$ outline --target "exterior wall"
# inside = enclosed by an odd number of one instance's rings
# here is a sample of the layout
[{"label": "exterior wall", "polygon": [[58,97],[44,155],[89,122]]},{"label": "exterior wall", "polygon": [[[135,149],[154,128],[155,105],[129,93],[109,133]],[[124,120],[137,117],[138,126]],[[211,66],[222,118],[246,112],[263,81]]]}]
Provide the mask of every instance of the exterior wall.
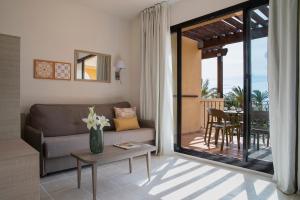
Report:
[{"label": "exterior wall", "polygon": [[[182,133],[188,133],[195,132],[200,130],[201,117],[200,112],[200,105],[199,98],[201,95],[201,88],[200,84],[201,80],[201,50],[199,50],[197,46],[197,42],[186,37],[182,37],[182,96],[183,94],[182,101]],[[198,97],[183,97],[186,95],[195,95]]]}]

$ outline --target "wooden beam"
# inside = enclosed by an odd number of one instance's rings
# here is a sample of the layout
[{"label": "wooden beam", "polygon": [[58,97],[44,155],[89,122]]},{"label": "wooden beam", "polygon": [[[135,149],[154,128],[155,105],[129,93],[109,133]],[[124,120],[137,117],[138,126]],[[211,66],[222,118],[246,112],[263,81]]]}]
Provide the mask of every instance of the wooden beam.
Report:
[{"label": "wooden beam", "polygon": [[[243,32],[239,32],[234,34],[233,34],[222,37],[217,38],[205,41],[204,40],[203,47],[204,48],[209,48],[217,46],[225,46],[225,45],[239,42],[243,41]],[[268,31],[266,27],[261,27],[263,28],[255,28],[251,30],[251,39],[255,39],[263,37],[265,37],[268,35]]]},{"label": "wooden beam", "polygon": [[269,17],[269,10],[267,6],[262,6],[257,9],[259,10],[267,17]]},{"label": "wooden beam", "polygon": [[268,28],[266,27],[260,27],[262,28],[257,28],[251,29],[251,39],[255,39],[265,37],[269,36],[268,35]]},{"label": "wooden beam", "polygon": [[[257,28],[258,24],[254,22],[251,20],[250,19],[250,24],[251,28]],[[235,18],[242,22],[243,22],[243,16],[234,16]]]},{"label": "wooden beam", "polygon": [[224,32],[221,32],[215,29],[208,26],[204,26],[200,28],[206,31],[211,33],[211,37],[215,35],[215,36],[219,36]]},{"label": "wooden beam", "polygon": [[215,25],[217,27],[221,30],[222,30],[222,32],[226,34],[227,33],[232,32],[234,32],[232,33],[237,32],[237,28],[234,28],[236,27],[230,25],[226,22],[222,21],[218,22],[216,22]]},{"label": "wooden beam", "polygon": [[213,50],[208,51],[203,49],[202,52],[202,59],[214,58],[215,57],[226,56],[228,51],[228,50],[226,47],[225,49],[221,49]]},{"label": "wooden beam", "polygon": [[225,19],[225,21],[236,27],[238,29],[243,30],[243,24],[240,22],[232,18],[227,18],[229,19]]},{"label": "wooden beam", "polygon": [[223,98],[223,58],[224,57],[220,56],[218,57],[217,58],[217,80],[218,78],[217,83],[217,89],[219,96],[219,98]]},{"label": "wooden beam", "polygon": [[226,35],[226,36],[213,39],[205,41],[204,40],[203,47],[204,48],[208,48],[216,46],[221,46],[219,45],[225,46],[225,45],[239,42],[243,41],[243,33],[241,32],[230,35]]},{"label": "wooden beam", "polygon": [[204,26],[208,24],[209,24],[225,19],[230,18],[234,16],[242,16],[243,14],[243,12],[241,11],[237,11],[239,12],[232,13],[221,17],[217,17],[207,21],[205,21],[201,23],[191,26],[185,28],[181,31],[186,31],[200,27]]},{"label": "wooden beam", "polygon": [[256,12],[252,12],[251,15],[251,16],[257,23],[262,25],[263,26],[268,26],[268,22],[269,21],[265,20],[259,16]]},{"label": "wooden beam", "polygon": [[195,40],[199,42],[202,41],[201,37],[199,37],[199,35],[193,32],[183,32],[182,35],[183,36],[187,37],[191,39]]}]

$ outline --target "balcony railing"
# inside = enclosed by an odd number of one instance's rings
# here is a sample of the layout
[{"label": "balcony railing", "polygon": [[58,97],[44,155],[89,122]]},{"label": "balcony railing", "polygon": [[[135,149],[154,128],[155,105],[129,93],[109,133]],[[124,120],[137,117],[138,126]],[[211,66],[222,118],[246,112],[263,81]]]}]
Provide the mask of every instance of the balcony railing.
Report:
[{"label": "balcony railing", "polygon": [[200,99],[200,118],[200,128],[205,128],[207,123],[208,117],[207,109],[210,108],[214,108],[222,110],[224,109],[224,99],[222,98],[216,98],[212,99]]}]

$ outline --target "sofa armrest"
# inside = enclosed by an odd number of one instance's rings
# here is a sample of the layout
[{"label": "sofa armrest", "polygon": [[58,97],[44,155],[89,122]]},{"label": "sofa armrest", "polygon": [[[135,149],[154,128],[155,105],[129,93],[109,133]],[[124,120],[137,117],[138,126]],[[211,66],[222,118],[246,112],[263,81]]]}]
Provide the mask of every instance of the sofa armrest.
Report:
[{"label": "sofa armrest", "polygon": [[139,120],[140,127],[143,128],[151,128],[155,129],[155,122],[152,120]]},{"label": "sofa armrest", "polygon": [[38,130],[28,125],[25,126],[24,135],[24,140],[30,145],[34,148],[41,153],[42,153],[43,149],[43,134],[41,130]]},{"label": "sofa armrest", "polygon": [[26,125],[24,129],[24,140],[30,145],[37,150],[40,154],[40,174],[41,176],[45,176],[46,175],[44,167],[44,152],[43,147],[44,139],[43,132],[28,125]]}]

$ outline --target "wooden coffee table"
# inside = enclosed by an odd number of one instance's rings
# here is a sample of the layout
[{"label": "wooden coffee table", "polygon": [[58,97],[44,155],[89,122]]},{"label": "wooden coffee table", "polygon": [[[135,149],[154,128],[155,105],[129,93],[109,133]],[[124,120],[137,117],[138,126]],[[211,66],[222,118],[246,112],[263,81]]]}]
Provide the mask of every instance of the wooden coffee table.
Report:
[{"label": "wooden coffee table", "polygon": [[92,154],[89,150],[85,150],[72,153],[70,154],[77,159],[77,179],[78,189],[81,185],[81,163],[91,164],[92,168],[92,175],[93,195],[93,200],[96,200],[97,177],[97,166],[123,160],[129,160],[129,170],[132,174],[132,162],[134,157],[146,155],[146,159],[148,179],[150,180],[150,172],[151,152],[158,150],[155,146],[146,144],[140,144],[140,146],[138,147],[126,150],[118,147],[112,146],[105,146],[103,153],[97,154]]}]

